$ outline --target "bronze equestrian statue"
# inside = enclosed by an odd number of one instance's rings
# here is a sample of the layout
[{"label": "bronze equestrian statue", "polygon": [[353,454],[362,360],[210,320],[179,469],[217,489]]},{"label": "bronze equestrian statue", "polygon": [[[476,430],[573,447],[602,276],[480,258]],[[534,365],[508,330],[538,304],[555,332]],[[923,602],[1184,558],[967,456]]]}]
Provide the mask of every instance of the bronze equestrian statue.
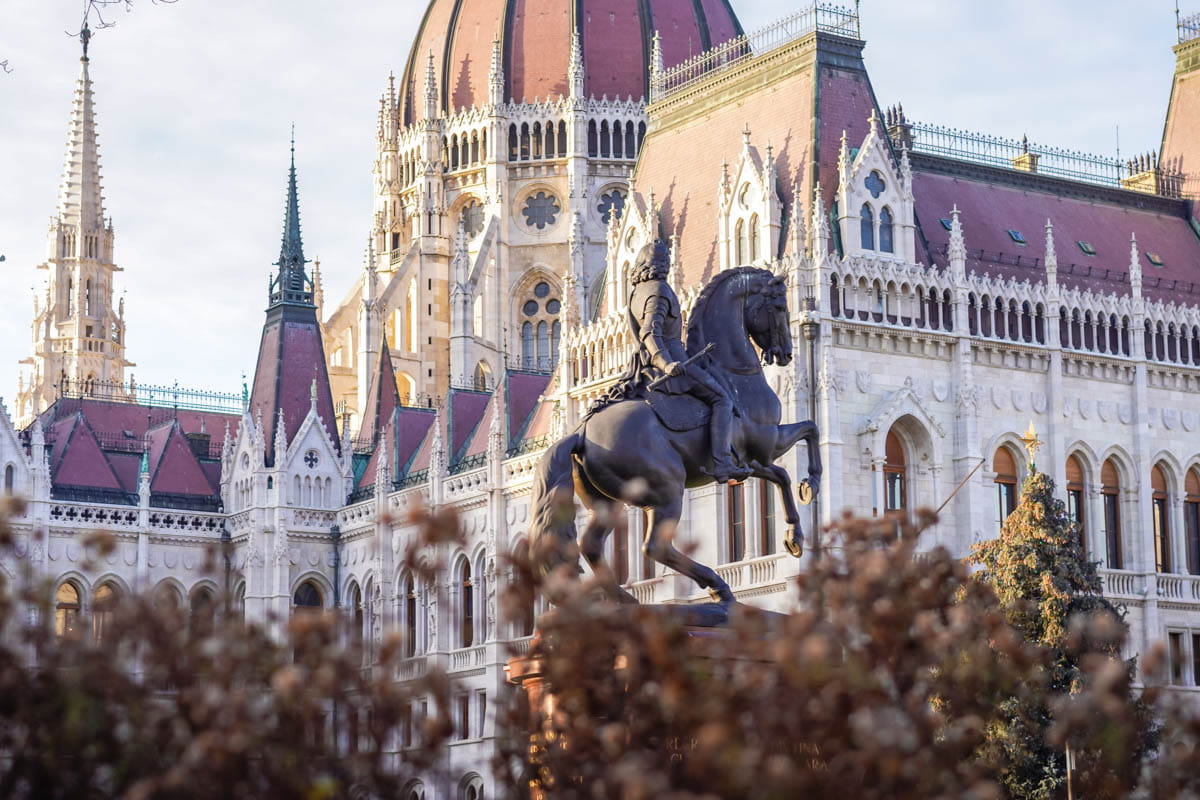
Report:
[{"label": "bronze equestrian statue", "polygon": [[[564,563],[577,566],[574,494],[578,494],[591,513],[578,545],[594,570],[603,566],[603,549],[617,512],[627,502],[650,511],[643,551],[648,557],[693,579],[723,605],[734,602],[732,591],[716,572],[681,553],[673,544],[685,489],[752,476],[778,485],[788,525],[784,543],[793,555],[801,554],[799,516],[789,472],[773,463],[803,439],[808,447],[807,489],[818,492],[821,470],[817,428],[812,421],[781,425],[781,404],[763,375],[762,362],[787,366],[793,357],[785,280],[762,268],[740,267],[717,274],[702,291],[690,316],[686,346],[680,341],[681,315],[678,299],[665,280],[670,263],[668,247],[660,241],[643,249],[633,272],[628,317],[640,347],[624,377],[587,415],[574,432],[547,449],[539,464],[534,486],[530,552],[544,571]],[[613,585],[612,592],[623,601],[635,602],[628,593]]]}]

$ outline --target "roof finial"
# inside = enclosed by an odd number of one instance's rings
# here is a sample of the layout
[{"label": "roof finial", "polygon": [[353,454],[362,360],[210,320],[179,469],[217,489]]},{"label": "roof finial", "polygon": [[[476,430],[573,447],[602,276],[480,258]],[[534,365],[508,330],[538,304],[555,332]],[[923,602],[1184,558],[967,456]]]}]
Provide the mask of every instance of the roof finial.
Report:
[{"label": "roof finial", "polygon": [[92,35],[85,16],[82,26],[78,35],[82,45],[82,61],[88,61],[88,48]]}]

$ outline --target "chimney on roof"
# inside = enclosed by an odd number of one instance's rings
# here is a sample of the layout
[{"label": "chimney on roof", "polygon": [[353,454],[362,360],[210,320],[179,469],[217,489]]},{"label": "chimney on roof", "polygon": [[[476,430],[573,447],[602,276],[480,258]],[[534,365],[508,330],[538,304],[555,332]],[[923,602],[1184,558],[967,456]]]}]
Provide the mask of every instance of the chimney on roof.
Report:
[{"label": "chimney on roof", "polygon": [[913,149],[913,138],[912,127],[905,115],[902,104],[898,104],[887,109],[885,113],[885,121],[888,135],[894,146],[899,149],[906,149],[910,151]]},{"label": "chimney on roof", "polygon": [[1030,151],[1028,137],[1023,135],[1021,145],[1021,152],[1016,158],[1012,159],[1013,169],[1034,173],[1038,172],[1038,163],[1040,156],[1036,153]]},{"label": "chimney on roof", "polygon": [[1163,169],[1156,150],[1127,160],[1126,165],[1127,176],[1120,179],[1121,186],[1127,190],[1156,195],[1178,197],[1181,187],[1180,176],[1169,173]]},{"label": "chimney on roof", "polygon": [[211,435],[203,431],[199,433],[186,433],[185,436],[189,444],[192,453],[198,459],[208,460],[210,457]]}]

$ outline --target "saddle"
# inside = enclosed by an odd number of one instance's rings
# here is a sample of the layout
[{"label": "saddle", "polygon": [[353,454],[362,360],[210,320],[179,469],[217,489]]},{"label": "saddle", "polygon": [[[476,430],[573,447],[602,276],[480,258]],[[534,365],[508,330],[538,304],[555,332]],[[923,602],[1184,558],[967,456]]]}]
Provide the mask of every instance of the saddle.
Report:
[{"label": "saddle", "polygon": [[686,432],[710,425],[711,408],[699,399],[687,394],[672,394],[650,390],[644,400],[651,408],[664,426],[673,432]]}]

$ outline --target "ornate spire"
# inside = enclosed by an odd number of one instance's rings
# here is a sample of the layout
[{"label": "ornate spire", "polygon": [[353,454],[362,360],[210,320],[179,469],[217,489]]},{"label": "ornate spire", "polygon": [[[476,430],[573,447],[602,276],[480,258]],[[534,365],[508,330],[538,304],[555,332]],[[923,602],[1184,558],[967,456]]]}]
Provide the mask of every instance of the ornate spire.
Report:
[{"label": "ornate spire", "polygon": [[821,185],[818,181],[814,191],[811,232],[812,236],[811,256],[814,263],[819,265],[824,261],[828,254],[829,226],[826,217]]},{"label": "ornate spire", "polygon": [[966,251],[964,234],[960,219],[960,212],[956,204],[951,211],[951,227],[948,250],[948,255],[952,266],[961,265],[965,274]]},{"label": "ornate spire", "polygon": [[1057,258],[1052,221],[1048,217],[1045,228],[1046,233],[1045,246],[1045,254],[1044,258],[1047,276],[1047,284],[1052,287],[1057,285]]},{"label": "ornate spire", "polygon": [[505,102],[505,78],[504,73],[501,41],[498,36],[493,41],[489,79],[489,83],[492,105],[499,105]]},{"label": "ornate spire", "polygon": [[313,306],[313,284],[307,279],[301,234],[295,161],[294,125],[291,140],[291,155],[280,256],[276,264],[280,269],[271,286],[270,305],[275,306],[283,303]]},{"label": "ornate spire", "polygon": [[1131,233],[1131,250],[1129,270],[1132,294],[1136,298],[1141,296],[1142,292],[1143,277],[1140,256],[1137,243],[1136,233]]},{"label": "ornate spire", "polygon": [[432,49],[428,53],[425,84],[425,116],[427,120],[435,119],[438,115],[438,90],[436,78],[434,55]]},{"label": "ornate spire", "polygon": [[803,256],[804,244],[806,238],[805,223],[799,181],[793,181],[791,210],[789,222],[792,255],[799,259]]},{"label": "ornate spire", "polygon": [[83,233],[104,231],[104,214],[92,85],[89,74],[89,61],[87,50],[90,32],[85,22],[80,34],[84,54],[80,60],[80,75],[77,81],[73,106],[68,128],[67,149],[59,196],[58,215],[63,223],[79,225]]},{"label": "ornate spire", "polygon": [[569,72],[570,92],[572,97],[580,100],[584,99],[585,89],[585,78],[586,74],[584,65],[582,44],[578,29],[572,35],[569,65]]}]

